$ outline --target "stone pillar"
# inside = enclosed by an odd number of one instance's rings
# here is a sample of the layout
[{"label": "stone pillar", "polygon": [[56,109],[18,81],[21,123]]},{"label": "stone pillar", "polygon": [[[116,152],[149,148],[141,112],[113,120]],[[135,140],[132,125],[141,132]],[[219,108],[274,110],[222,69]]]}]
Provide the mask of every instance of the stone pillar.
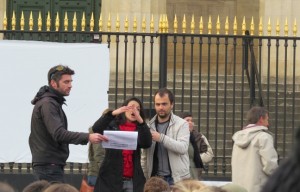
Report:
[{"label": "stone pillar", "polygon": [[[279,36],[284,36],[284,26],[287,20],[288,26],[288,36],[293,36],[293,28],[295,19],[300,17],[300,13],[298,9],[300,6],[300,1],[296,0],[260,0],[260,16],[264,19],[263,22],[264,29],[263,34],[264,36],[268,36],[267,26],[270,18],[271,27],[272,31],[271,35],[276,37],[276,26],[278,21],[280,27],[280,31]],[[285,65],[285,52],[284,41],[280,40],[279,42],[280,46],[278,53],[278,59],[279,71],[278,76],[283,77],[285,73],[284,67]],[[287,64],[287,76],[292,78],[293,72],[293,41],[288,41],[287,56],[288,59]],[[267,56],[268,54],[267,43],[268,42],[264,41],[263,50],[262,67],[263,69],[262,74],[266,76],[267,74],[267,68],[268,60]],[[271,43],[271,55],[270,62],[271,66],[276,66],[276,42],[274,39]],[[270,75],[274,77],[276,74],[276,67],[271,67]],[[300,74],[300,68],[296,66],[296,74]],[[299,57],[296,57],[296,63],[299,63],[300,61]],[[298,22],[297,27],[298,35],[300,30]],[[299,20],[296,21],[299,22]]]},{"label": "stone pillar", "polygon": [[[103,30],[106,31],[107,29],[107,23],[109,15],[111,20],[111,31],[116,31],[116,19],[118,14],[120,22],[120,32],[124,32],[124,26],[125,20],[127,17],[129,25],[128,32],[133,32],[133,23],[135,17],[137,21],[137,32],[142,32],[142,21],[144,17],[146,21],[146,32],[150,33],[150,21],[153,14],[155,32],[158,31],[158,26],[160,14],[166,14],[166,0],[154,0],[150,1],[140,0],[131,0],[127,1],[113,0],[102,0],[102,6],[101,10],[103,23]],[[133,56],[134,51],[133,50],[134,48],[132,43],[133,39],[129,37],[128,41],[127,54],[127,67],[126,72],[132,72],[133,68],[134,54]],[[142,46],[141,39],[140,37],[137,39],[135,60],[136,64],[136,73],[141,72],[142,60]],[[159,39],[155,38],[153,58],[153,71],[158,73],[159,51],[159,45],[158,47]],[[116,44],[115,39],[111,39],[112,41],[110,45],[110,54],[111,70],[115,72],[116,54]],[[150,38],[146,38],[145,55],[145,73],[148,73],[150,69]],[[119,52],[118,62],[119,66],[119,72],[122,71],[124,72],[125,54],[124,52]],[[120,38],[119,51],[124,50],[124,37]]]}]

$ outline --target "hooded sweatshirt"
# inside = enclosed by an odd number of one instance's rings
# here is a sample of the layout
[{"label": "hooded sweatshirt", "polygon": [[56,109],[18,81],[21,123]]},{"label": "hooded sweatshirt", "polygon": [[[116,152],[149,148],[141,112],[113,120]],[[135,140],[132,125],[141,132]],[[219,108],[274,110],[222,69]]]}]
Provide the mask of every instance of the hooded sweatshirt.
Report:
[{"label": "hooded sweatshirt", "polygon": [[278,167],[278,156],[276,151],[274,147],[273,138],[267,127],[253,124],[250,124],[243,129],[239,131],[234,134],[232,138],[234,142],[232,154],[232,182],[246,188],[250,192],[260,192],[261,188],[267,180],[269,175]]}]

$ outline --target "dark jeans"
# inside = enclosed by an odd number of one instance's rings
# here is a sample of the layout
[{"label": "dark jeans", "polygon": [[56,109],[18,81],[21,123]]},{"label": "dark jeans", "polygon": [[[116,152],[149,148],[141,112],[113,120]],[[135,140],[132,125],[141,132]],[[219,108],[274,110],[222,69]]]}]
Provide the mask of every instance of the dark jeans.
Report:
[{"label": "dark jeans", "polygon": [[34,176],[36,180],[45,180],[52,183],[56,183],[56,182],[60,183],[64,183],[64,167],[59,165],[49,164],[45,165],[33,165],[33,170]]}]

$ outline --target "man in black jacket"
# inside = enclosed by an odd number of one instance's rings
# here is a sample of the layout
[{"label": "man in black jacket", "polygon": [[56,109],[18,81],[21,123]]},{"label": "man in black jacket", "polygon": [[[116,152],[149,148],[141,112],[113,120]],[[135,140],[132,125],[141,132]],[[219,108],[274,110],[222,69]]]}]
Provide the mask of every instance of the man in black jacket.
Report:
[{"label": "man in black jacket", "polygon": [[107,138],[100,134],[96,133],[91,134],[87,133],[72,132],[67,130],[67,118],[62,108],[62,106],[65,102],[64,96],[68,96],[72,87],[72,75],[74,75],[74,71],[67,66],[59,65],[51,68],[48,73],[48,82],[49,86],[42,86],[31,103],[35,105],[33,110],[31,122],[31,132],[29,138],[29,143],[32,155],[32,162],[34,174],[37,180],[46,180],[50,182],[64,182],[64,167],[69,154],[69,144],[77,144],[86,145],[89,141],[92,143],[98,143],[107,139]]}]

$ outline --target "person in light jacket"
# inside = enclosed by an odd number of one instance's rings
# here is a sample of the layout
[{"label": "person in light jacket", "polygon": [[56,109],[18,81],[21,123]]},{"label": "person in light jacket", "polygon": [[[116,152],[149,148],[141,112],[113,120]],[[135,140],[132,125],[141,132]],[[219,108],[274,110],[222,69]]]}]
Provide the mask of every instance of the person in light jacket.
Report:
[{"label": "person in light jacket", "polygon": [[268,122],[269,117],[268,115],[268,111],[261,107],[253,107],[248,111],[247,115],[247,119],[249,124],[241,130],[236,132],[232,137],[234,142],[232,154],[232,159],[231,163],[232,167],[232,182],[241,186],[245,188],[250,192],[260,192],[262,187],[270,176],[278,166],[278,156],[274,146],[272,134],[268,130],[269,123]]}]

